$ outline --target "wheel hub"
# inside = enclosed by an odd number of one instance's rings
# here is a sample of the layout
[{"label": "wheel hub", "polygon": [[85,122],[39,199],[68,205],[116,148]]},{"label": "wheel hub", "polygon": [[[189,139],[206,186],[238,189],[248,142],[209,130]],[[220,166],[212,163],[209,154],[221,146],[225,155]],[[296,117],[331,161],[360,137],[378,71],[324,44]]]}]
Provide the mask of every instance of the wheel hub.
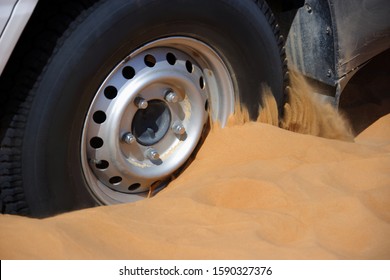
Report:
[{"label": "wheel hub", "polygon": [[148,103],[147,108],[138,110],[135,115],[132,122],[132,132],[136,139],[138,143],[144,146],[150,146],[155,144],[162,140],[168,131],[171,121],[171,114],[169,106],[166,105],[166,103],[160,100],[153,100]]}]

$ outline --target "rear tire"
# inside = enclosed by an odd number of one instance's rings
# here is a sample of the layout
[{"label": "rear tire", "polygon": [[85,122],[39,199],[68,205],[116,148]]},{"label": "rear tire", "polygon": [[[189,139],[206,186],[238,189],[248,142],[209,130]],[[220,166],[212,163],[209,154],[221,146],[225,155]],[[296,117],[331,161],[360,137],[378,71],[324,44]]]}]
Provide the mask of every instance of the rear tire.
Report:
[{"label": "rear tire", "polygon": [[[260,92],[262,85],[266,84],[271,88],[280,109],[283,105],[286,68],[283,43],[279,36],[279,30],[269,9],[262,1],[221,0],[123,1],[100,1],[80,14],[56,40],[56,47],[50,54],[44,70],[36,75],[34,87],[22,93],[12,95],[8,104],[9,114],[3,117],[0,159],[0,181],[2,212],[42,216],[102,204],[116,203],[115,199],[104,199],[104,195],[115,191],[123,198],[123,191],[107,185],[106,174],[101,175],[100,171],[88,171],[91,154],[87,154],[83,148],[90,139],[87,134],[91,109],[100,106],[97,102],[102,87],[116,72],[118,65],[131,62],[141,50],[148,50],[148,46],[169,48],[181,53],[199,69],[201,77],[198,88],[216,81],[217,86],[212,90],[208,87],[206,93],[208,102],[201,108],[193,108],[201,110],[210,103],[211,117],[223,123],[234,108],[234,102],[238,101],[249,110],[251,118],[256,119],[261,99]],[[221,77],[226,69],[229,79],[223,78],[214,80],[206,75],[209,66],[214,77],[218,63],[213,61],[221,60]],[[103,183],[103,195],[92,186],[90,176]],[[111,143],[110,149],[124,143],[118,134],[118,140],[106,140]],[[123,120],[124,116],[115,117],[103,114],[103,119]],[[179,78],[186,79],[185,71],[177,70]],[[185,38],[177,43],[167,43],[176,38]],[[110,164],[115,165],[121,158],[114,157]],[[193,152],[201,134],[190,148]],[[119,177],[123,178],[129,172],[125,170]],[[166,176],[161,173],[159,179],[163,180]],[[197,87],[190,82],[191,89]],[[179,169],[174,166],[171,173]],[[120,198],[117,202],[128,201]],[[138,145],[143,141],[137,138]],[[199,43],[191,45],[192,40]],[[152,171],[159,169],[154,165]],[[215,56],[206,55],[214,52]],[[118,166],[119,173],[123,166]],[[141,148],[148,147],[145,143]]]}]

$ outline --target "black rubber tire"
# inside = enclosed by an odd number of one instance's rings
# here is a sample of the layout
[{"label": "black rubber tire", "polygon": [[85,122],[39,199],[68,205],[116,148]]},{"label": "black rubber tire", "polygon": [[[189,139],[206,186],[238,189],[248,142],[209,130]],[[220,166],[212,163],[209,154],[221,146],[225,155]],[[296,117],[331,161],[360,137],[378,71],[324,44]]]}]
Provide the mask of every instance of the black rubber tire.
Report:
[{"label": "black rubber tire", "polygon": [[240,101],[248,108],[252,119],[257,116],[260,100],[260,90],[263,83],[270,85],[280,109],[283,105],[286,68],[284,49],[277,25],[269,9],[263,1],[241,0],[177,0],[163,1],[149,0],[139,1],[118,0],[114,1],[100,1],[80,13],[58,38],[50,38],[56,42],[56,47],[49,54],[49,59],[41,73],[37,73],[35,85],[30,90],[11,96],[7,106],[12,107],[9,114],[3,117],[0,159],[0,172],[1,205],[3,213],[15,213],[41,217],[57,213],[97,205],[89,192],[82,172],[80,160],[80,142],[84,119],[96,91],[112,68],[133,50],[155,39],[173,35],[188,36],[201,40],[214,48],[225,61],[231,72],[236,91],[240,93]]}]

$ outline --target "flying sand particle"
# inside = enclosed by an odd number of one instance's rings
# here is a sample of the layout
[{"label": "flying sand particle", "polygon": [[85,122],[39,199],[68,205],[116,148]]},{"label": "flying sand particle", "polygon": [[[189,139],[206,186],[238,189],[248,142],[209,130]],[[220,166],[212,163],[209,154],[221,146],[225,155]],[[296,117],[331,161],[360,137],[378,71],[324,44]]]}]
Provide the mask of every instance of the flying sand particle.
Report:
[{"label": "flying sand particle", "polygon": [[[323,101],[315,94],[313,88],[305,81],[304,77],[294,72],[290,73],[290,85],[287,89],[287,101],[284,107],[284,114],[282,118],[279,118],[277,105],[270,88],[266,86],[263,87],[262,92],[263,99],[259,111],[257,122],[265,123],[280,127],[287,130],[303,134],[308,134],[325,138],[354,142],[354,136],[350,124],[340,111],[330,104]],[[241,125],[250,121],[249,113],[246,108],[236,106],[234,115],[230,117],[227,126]]]}]

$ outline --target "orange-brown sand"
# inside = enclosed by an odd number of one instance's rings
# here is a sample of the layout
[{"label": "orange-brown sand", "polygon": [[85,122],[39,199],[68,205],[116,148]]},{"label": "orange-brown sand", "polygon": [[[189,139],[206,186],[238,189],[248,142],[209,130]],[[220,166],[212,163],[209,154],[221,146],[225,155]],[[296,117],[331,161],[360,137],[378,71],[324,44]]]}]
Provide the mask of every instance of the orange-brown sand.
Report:
[{"label": "orange-brown sand", "polygon": [[331,106],[323,103],[313,95],[310,88],[301,77],[292,74],[284,117],[278,118],[276,104],[268,88],[263,89],[264,98],[257,122],[248,122],[249,117],[244,109],[236,108],[237,113],[228,121],[228,127],[223,129],[214,126],[194,161],[178,178],[154,197],[131,204],[101,207],[69,213],[41,220],[9,215],[0,215],[0,259],[390,259],[390,114],[378,120],[354,139],[348,123],[344,117]]},{"label": "orange-brown sand", "polygon": [[[284,116],[278,116],[278,111],[276,102],[269,87],[265,86],[262,89],[262,102],[257,120],[257,122],[265,123],[280,127],[294,132],[322,137],[331,139],[335,139],[353,142],[354,138],[351,126],[341,111],[337,110],[334,106],[329,103],[323,101],[318,94],[314,94],[314,89],[312,89],[303,76],[291,70],[290,75],[290,86],[287,87],[287,101],[283,108]],[[234,115],[229,119],[228,126],[237,125],[241,125],[250,121],[249,113],[246,109],[236,106]]]},{"label": "orange-brown sand", "polygon": [[10,215],[0,215],[0,259],[390,259],[390,114],[379,120],[355,138],[355,143],[295,133],[269,124],[251,123],[212,131],[194,161],[182,175],[154,197],[131,204],[101,207],[78,211],[40,220]]}]

